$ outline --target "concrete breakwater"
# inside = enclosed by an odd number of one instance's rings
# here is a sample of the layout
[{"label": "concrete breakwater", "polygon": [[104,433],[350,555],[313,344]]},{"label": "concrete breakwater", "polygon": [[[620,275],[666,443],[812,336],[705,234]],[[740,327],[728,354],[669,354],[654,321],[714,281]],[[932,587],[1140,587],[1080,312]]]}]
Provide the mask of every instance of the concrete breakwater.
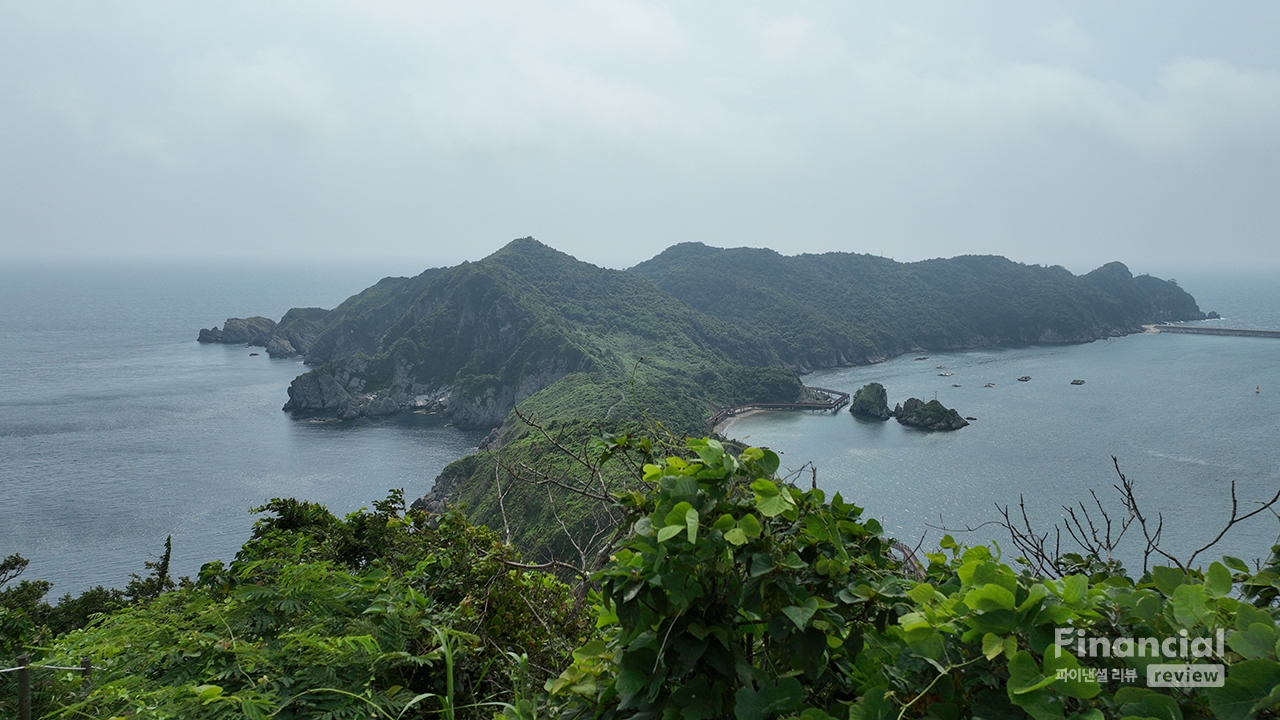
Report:
[{"label": "concrete breakwater", "polygon": [[1272,330],[1226,328],[1160,324],[1149,326],[1153,331],[1158,332],[1228,336],[1255,337],[1275,338],[1280,340],[1280,331]]},{"label": "concrete breakwater", "polygon": [[837,390],[808,386],[807,390],[819,396],[810,402],[782,403],[752,403],[743,405],[721,408],[709,420],[709,425],[714,429],[722,422],[727,419],[749,411],[762,410],[815,410],[820,411],[837,410],[849,401],[849,393]]}]

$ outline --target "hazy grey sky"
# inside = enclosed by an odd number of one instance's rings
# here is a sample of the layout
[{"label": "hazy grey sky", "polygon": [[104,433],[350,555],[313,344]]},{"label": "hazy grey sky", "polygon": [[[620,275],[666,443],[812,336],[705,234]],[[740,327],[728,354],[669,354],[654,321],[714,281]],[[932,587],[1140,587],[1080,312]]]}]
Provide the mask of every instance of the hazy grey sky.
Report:
[{"label": "hazy grey sky", "polygon": [[767,246],[786,252],[858,251],[907,259],[985,252],[1082,271],[1116,258],[1138,269],[1199,263],[1280,267],[1280,4],[1133,2],[665,2],[335,1],[283,2],[61,2],[0,0],[0,257],[407,257],[432,265],[481,257],[514,237],[531,235],[585,260],[626,267],[678,241]]}]

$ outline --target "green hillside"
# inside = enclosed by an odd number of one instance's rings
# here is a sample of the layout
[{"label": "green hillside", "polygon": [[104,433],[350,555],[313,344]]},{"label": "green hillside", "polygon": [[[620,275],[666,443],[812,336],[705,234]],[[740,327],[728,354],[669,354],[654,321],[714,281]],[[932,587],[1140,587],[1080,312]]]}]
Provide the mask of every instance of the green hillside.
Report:
[{"label": "green hillside", "polygon": [[[1059,267],[1028,266],[995,256],[967,256],[902,264],[877,256],[842,253],[784,256],[767,249],[722,249],[686,242],[630,269],[701,312],[753,328],[759,339],[789,365],[803,370],[874,362],[916,350],[969,348],[1003,344],[1072,343],[1137,332],[1143,323],[1204,318],[1192,297],[1170,282],[1143,276],[1134,278],[1122,263],[1112,263],[1081,277]],[[715,283],[697,282],[705,266],[719,268]]]},{"label": "green hillside", "polygon": [[799,384],[774,353],[727,323],[695,311],[639,275],[592,266],[528,238],[514,241],[488,258],[409,279],[388,279],[343,304],[326,319],[328,325],[307,354],[308,361],[324,363],[293,382],[286,410],[329,413],[349,417],[415,409],[446,413],[460,427],[492,427],[502,424],[515,404],[528,401],[546,420],[637,416],[635,402],[618,403],[633,385],[673,425],[692,432],[717,406],[761,398],[791,400],[800,392]]},{"label": "green hillside", "polygon": [[714,248],[694,243],[679,244],[626,272],[602,268],[578,260],[526,237],[476,262],[426,272],[414,278],[388,278],[352,298],[316,322],[323,328],[305,354],[316,368],[293,381],[286,410],[354,417],[409,411],[440,413],[461,427],[496,428],[481,452],[448,466],[417,506],[439,510],[450,504],[464,506],[472,520],[503,530],[536,558],[577,552],[565,542],[561,522],[577,530],[597,522],[564,488],[501,482],[529,466],[583,480],[543,430],[586,455],[590,437],[662,428],[674,438],[706,433],[706,420],[719,407],[750,402],[795,400],[803,391],[795,371],[874,362],[918,349],[977,347],[1003,343],[1080,342],[1139,330],[1141,323],[1199,317],[1194,300],[1173,283],[1133,275],[1117,262],[1080,277],[1058,267],[1027,266],[996,257],[972,256],[905,264],[874,256],[840,253],[785,257],[771,250]]}]

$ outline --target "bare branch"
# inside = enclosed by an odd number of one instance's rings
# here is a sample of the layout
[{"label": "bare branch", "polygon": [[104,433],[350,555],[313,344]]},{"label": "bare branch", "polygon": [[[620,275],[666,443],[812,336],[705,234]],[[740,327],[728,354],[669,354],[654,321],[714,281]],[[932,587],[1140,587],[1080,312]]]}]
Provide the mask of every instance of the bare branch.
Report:
[{"label": "bare branch", "polygon": [[1231,486],[1232,509],[1230,518],[1227,523],[1215,537],[1209,543],[1192,553],[1188,561],[1188,565],[1192,564],[1197,556],[1217,544],[1229,530],[1237,524],[1273,507],[1280,499],[1280,488],[1269,501],[1260,504],[1258,508],[1241,516],[1238,512],[1238,504],[1236,492],[1236,484],[1233,479]]},{"label": "bare branch", "polygon": [[497,488],[497,492],[500,512],[502,517],[504,532],[505,544],[511,545],[511,534],[509,526],[507,514],[505,510],[504,500],[505,494],[501,484],[500,473],[501,467],[499,458],[495,456],[495,481]]}]

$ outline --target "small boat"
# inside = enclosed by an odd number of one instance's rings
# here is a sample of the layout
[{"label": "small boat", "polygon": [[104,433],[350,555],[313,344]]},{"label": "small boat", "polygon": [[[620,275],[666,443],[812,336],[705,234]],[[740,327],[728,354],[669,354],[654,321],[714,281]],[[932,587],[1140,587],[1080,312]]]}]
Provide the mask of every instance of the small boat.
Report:
[{"label": "small boat", "polygon": [[1073,379],[1070,383],[1072,385],[1081,385],[1086,384],[1084,380],[1077,379]]},{"label": "small boat", "polygon": [[929,359],[928,356],[919,356],[914,358],[915,361],[921,361]]},{"label": "small boat", "polygon": [[1029,376],[1022,376],[1016,379],[1021,382],[1026,382],[1030,381],[1031,377]]},{"label": "small boat", "polygon": [[940,376],[945,377],[949,377],[953,375],[953,373],[949,371],[945,371],[937,374]]},{"label": "small boat", "polygon": [[991,382],[989,382],[984,384],[985,389],[986,388],[992,388],[996,387],[995,383]]},{"label": "small boat", "polygon": [[971,421],[976,421],[977,419],[976,417],[970,416],[965,416],[964,420]]},{"label": "small boat", "polygon": [[944,365],[935,366],[935,369],[939,369],[941,370],[946,369],[946,366]]},{"label": "small boat", "polygon": [[957,384],[952,384],[953,389],[954,388],[958,388],[962,386],[958,384]]},{"label": "small boat", "polygon": [[260,355],[260,353],[254,352],[253,353],[249,353],[250,358],[251,357]]}]

